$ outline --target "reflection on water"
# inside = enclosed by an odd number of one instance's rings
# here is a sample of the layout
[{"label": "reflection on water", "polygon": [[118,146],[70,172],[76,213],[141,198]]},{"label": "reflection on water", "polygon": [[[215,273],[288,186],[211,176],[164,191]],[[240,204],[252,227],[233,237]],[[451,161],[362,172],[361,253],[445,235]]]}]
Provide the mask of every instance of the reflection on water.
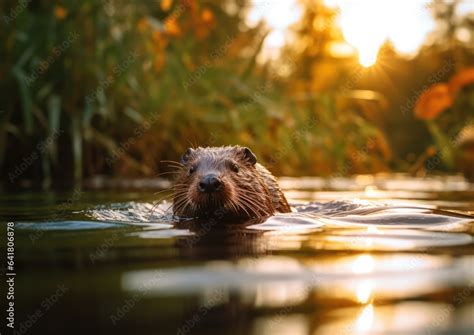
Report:
[{"label": "reflection on water", "polygon": [[373,288],[374,284],[372,280],[365,280],[358,284],[355,291],[356,293],[357,302],[363,304],[367,303],[370,300],[372,300],[373,294]]},{"label": "reflection on water", "polygon": [[320,327],[315,334],[375,334],[386,333],[389,329],[391,334],[472,334],[474,324],[472,318],[468,313],[473,311],[473,304],[468,305],[456,311],[451,305],[440,303],[408,302],[402,302],[389,306],[369,304],[359,308],[355,308],[341,309],[331,315],[333,321]]},{"label": "reflection on water", "polygon": [[[461,323],[452,324],[451,315],[455,310],[452,305],[435,303],[397,303],[406,299],[421,298],[457,287],[468,287],[471,291],[473,283],[473,256],[456,261],[447,256],[439,257],[422,254],[410,255],[399,254],[385,255],[362,254],[355,256],[334,257],[323,259],[307,259],[300,262],[284,257],[268,257],[261,259],[241,259],[237,263],[211,262],[202,266],[162,270],[160,279],[147,287],[149,294],[154,296],[198,294],[203,305],[208,305],[206,292],[215,291],[226,297],[236,294],[255,308],[283,308],[274,316],[257,320],[255,324],[256,333],[272,333],[277,323],[292,334],[307,331],[306,318],[293,314],[300,305],[322,305],[328,312],[328,321],[315,333],[320,334],[348,334],[383,333],[388,330],[399,332],[409,331],[420,332],[429,327],[435,332],[447,325],[463,331],[474,328],[474,319],[464,316]],[[152,271],[132,271],[122,276],[122,288],[131,293],[136,292],[155,275]],[[465,292],[457,295],[461,300],[462,310],[455,313],[474,312],[471,305],[464,307],[470,296]],[[334,310],[333,306],[349,306],[353,304],[362,306]],[[221,299],[221,305],[229,302],[225,299]]]},{"label": "reflection on water", "polygon": [[[450,246],[472,244],[472,236],[464,233],[447,233],[423,231],[403,230],[386,230],[378,229],[377,233],[371,232],[366,229],[359,230],[355,229],[341,231],[333,231],[323,235],[311,237],[308,242],[307,246],[314,249],[337,250],[377,250],[381,251],[398,250],[416,250],[420,248]],[[278,244],[277,240],[271,245]]]},{"label": "reflection on water", "polygon": [[[361,176],[352,179],[286,178],[281,182],[296,208],[294,213],[277,215],[261,222],[230,224],[222,222],[173,221],[169,202],[153,202],[155,196],[147,194],[84,193],[85,204],[77,203],[67,211],[51,220],[51,209],[42,195],[29,195],[31,211],[8,219],[16,222],[16,259],[21,276],[17,276],[18,323],[24,321],[62,283],[70,289],[35,327],[33,333],[71,333],[71,325],[81,324],[104,333],[127,333],[136,332],[172,334],[372,334],[472,334],[474,327],[474,301],[472,293],[474,285],[473,221],[474,193],[471,186],[457,177],[416,179],[396,175],[383,177]],[[4,206],[12,207],[12,213],[21,213],[14,200],[0,198]],[[55,204],[62,202],[57,196],[51,196]]]},{"label": "reflection on water", "polygon": [[301,314],[291,314],[289,315],[283,314],[275,316],[258,318],[255,322],[251,334],[272,335],[285,335],[290,334],[299,335],[310,334],[310,322],[309,318],[305,315]]},{"label": "reflection on water", "polygon": [[[325,317],[331,321],[315,326],[311,324],[311,319],[319,316],[313,315],[295,314],[261,317],[256,320],[252,334],[312,334],[319,335],[384,334],[472,334],[473,325],[472,318],[472,312],[474,308],[474,304],[470,304],[456,311],[451,305],[440,303],[412,302],[400,302],[390,306],[369,304],[361,307],[344,308],[329,312]],[[312,325],[315,329],[311,330]]]},{"label": "reflection on water", "polygon": [[[312,292],[326,299],[350,300],[359,303],[366,303],[374,296],[380,301],[394,299],[400,299],[424,295],[454,287],[470,285],[472,278],[472,266],[474,258],[469,256],[458,259],[420,254],[408,255],[402,254],[380,255],[363,254],[355,256],[346,256],[305,259],[301,261],[288,257],[269,256],[256,259],[243,258],[236,262],[213,261],[197,266],[164,269],[160,270],[160,280],[148,286],[149,294],[158,296],[167,295],[176,295],[199,294],[209,289],[214,289],[230,293],[235,292],[250,297],[256,306],[282,307],[305,302]],[[122,276],[122,288],[132,293],[140,291],[143,283],[151,282],[156,274],[155,270],[129,271]]]},{"label": "reflection on water", "polygon": [[374,261],[372,256],[367,254],[362,254],[364,255],[359,255],[353,263],[351,267],[352,272],[356,274],[373,272],[374,268]]}]

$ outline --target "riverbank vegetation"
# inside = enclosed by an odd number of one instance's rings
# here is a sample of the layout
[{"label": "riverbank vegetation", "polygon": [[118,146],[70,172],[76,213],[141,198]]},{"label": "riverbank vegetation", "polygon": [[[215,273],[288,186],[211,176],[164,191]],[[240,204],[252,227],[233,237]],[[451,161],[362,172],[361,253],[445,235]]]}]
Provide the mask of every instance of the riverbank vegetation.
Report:
[{"label": "riverbank vegetation", "polygon": [[[4,185],[11,186],[27,182],[47,186],[76,182],[98,175],[117,177],[155,177],[169,169],[163,160],[176,160],[188,146],[235,144],[248,145],[277,175],[316,175],[337,176],[388,171],[417,172],[421,169],[435,171],[455,171],[455,164],[444,158],[429,170],[426,161],[447,146],[454,147],[457,134],[474,119],[474,100],[472,68],[474,61],[473,12],[456,16],[457,1],[447,4],[435,1],[428,9],[437,24],[429,40],[410,58],[399,54],[390,41],[381,45],[376,63],[365,67],[355,53],[341,52],[349,47],[337,19],[341,11],[320,1],[295,1],[301,12],[298,20],[289,26],[287,39],[276,55],[269,56],[267,42],[273,28],[264,22],[252,24],[247,20],[250,12],[272,13],[272,2],[167,0],[157,1],[86,0],[82,1],[5,1],[1,3],[0,36],[2,55],[0,65],[0,164]],[[451,86],[431,87],[442,82]]]}]

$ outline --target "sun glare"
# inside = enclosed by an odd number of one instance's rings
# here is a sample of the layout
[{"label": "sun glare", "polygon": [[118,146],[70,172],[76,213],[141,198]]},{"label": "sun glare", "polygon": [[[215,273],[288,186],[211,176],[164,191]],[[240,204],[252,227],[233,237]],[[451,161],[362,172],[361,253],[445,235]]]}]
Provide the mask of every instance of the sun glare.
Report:
[{"label": "sun glare", "polygon": [[387,41],[391,41],[398,53],[409,56],[415,55],[428,34],[433,28],[434,24],[427,7],[427,1],[414,0],[410,1],[366,0],[326,0],[328,6],[339,8],[339,24],[342,30],[345,40],[357,50],[360,64],[365,67],[370,67],[376,63],[380,47]]},{"label": "sun glare", "polygon": [[[435,29],[435,23],[430,10],[431,0],[324,0],[326,5],[337,10],[338,14],[336,23],[340,26],[345,40],[349,46],[356,50],[360,64],[365,67],[370,67],[376,63],[381,46],[389,40],[399,55],[410,57],[414,57],[429,35]],[[286,40],[289,27],[300,19],[303,12],[302,8],[297,0],[280,1],[252,0],[252,5],[247,17],[247,23],[251,26],[255,26],[258,22],[265,21],[270,32],[265,40],[261,57],[263,59],[271,59],[277,57]],[[472,12],[472,0],[464,0],[459,3],[458,7],[459,11],[458,16]],[[469,35],[464,32],[464,36]],[[349,49],[345,47],[345,52]]]},{"label": "sun glare", "polygon": [[[380,48],[386,40],[391,40],[398,53],[406,55],[415,55],[428,34],[433,28],[434,24],[427,7],[428,1],[424,0],[399,1],[387,0],[325,0],[328,6],[338,8],[339,14],[338,21],[346,41],[357,50],[360,64],[365,67],[370,67],[376,63]],[[262,59],[273,58],[278,55],[281,48],[285,42],[285,36],[289,27],[301,17],[302,12],[296,0],[271,3],[261,0],[253,0],[251,9],[247,18],[248,25],[253,26],[264,19],[271,31],[265,40]]]}]

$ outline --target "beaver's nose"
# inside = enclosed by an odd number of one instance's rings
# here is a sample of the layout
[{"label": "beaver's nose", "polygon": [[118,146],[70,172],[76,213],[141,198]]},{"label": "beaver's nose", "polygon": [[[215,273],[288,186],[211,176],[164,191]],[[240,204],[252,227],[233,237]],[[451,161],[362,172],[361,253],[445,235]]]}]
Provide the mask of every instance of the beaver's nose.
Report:
[{"label": "beaver's nose", "polygon": [[217,176],[213,174],[209,174],[205,176],[204,176],[200,182],[198,188],[200,192],[206,193],[210,193],[219,191],[222,187],[222,183],[221,182]]}]

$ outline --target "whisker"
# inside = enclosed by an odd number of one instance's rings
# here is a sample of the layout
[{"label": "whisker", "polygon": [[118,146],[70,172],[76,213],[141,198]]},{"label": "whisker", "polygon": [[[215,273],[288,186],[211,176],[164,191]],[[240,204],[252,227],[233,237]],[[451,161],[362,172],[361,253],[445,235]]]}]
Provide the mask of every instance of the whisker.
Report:
[{"label": "whisker", "polygon": [[184,209],[188,205],[189,201],[190,200],[186,197],[182,197],[182,198],[175,200],[170,208],[174,206],[174,211],[175,213],[180,211]]},{"label": "whisker", "polygon": [[164,190],[158,191],[154,193],[153,194],[153,195],[157,195],[165,192],[172,192],[172,190],[170,189],[166,189]]},{"label": "whisker", "polygon": [[173,163],[183,167],[185,165],[177,161],[169,160],[161,160],[160,163]]},{"label": "whisker", "polygon": [[240,199],[245,200],[247,204],[258,208],[261,209],[265,208],[264,207],[262,203],[255,199],[250,197],[244,196],[246,195],[242,195],[241,194]]},{"label": "whisker", "polygon": [[242,196],[239,200],[244,209],[246,207],[250,210],[258,217],[261,216],[260,213],[261,212],[265,213],[265,208],[262,204],[258,202],[253,199]]},{"label": "whisker", "polygon": [[161,200],[159,201],[157,201],[148,212],[149,216],[153,215],[154,210],[156,209],[158,205],[163,201]]},{"label": "whisker", "polygon": [[233,206],[236,208],[235,212],[238,213],[238,210],[239,208],[243,210],[247,215],[248,217],[252,216],[250,214],[245,207],[246,206],[244,206],[240,203],[237,204]]},{"label": "whisker", "polygon": [[259,216],[259,212],[258,211],[255,207],[245,201],[245,200],[241,199],[244,200],[240,202],[242,210],[243,208],[246,213],[247,213],[250,218],[252,216],[248,213],[247,209],[249,210],[257,217]]}]

